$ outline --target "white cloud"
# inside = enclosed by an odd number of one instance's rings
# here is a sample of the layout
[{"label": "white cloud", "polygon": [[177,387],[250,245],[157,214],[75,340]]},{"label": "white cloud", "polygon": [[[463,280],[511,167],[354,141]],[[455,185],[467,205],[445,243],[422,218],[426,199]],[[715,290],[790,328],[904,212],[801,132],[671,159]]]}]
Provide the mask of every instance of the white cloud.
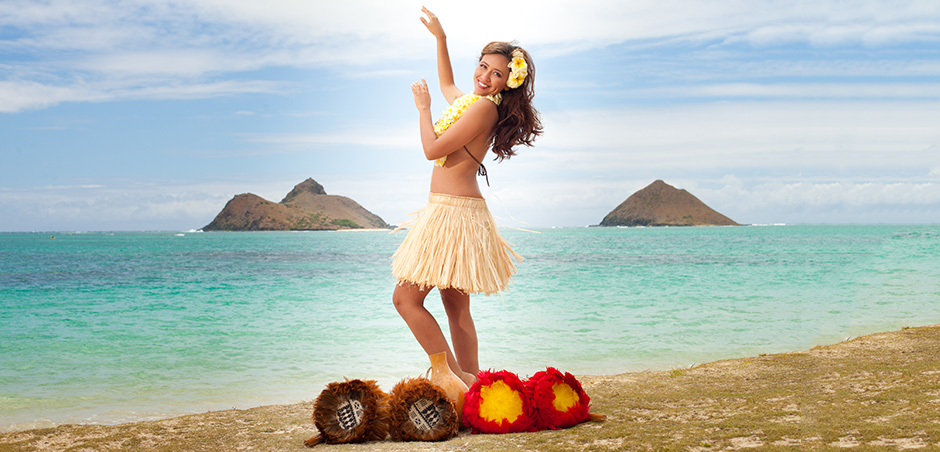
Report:
[{"label": "white cloud", "polygon": [[13,113],[28,110],[40,109],[66,102],[104,102],[118,100],[129,100],[200,99],[250,93],[280,93],[289,91],[291,87],[275,82],[248,80],[244,81],[232,80],[205,83],[193,82],[173,83],[168,81],[161,84],[147,84],[139,85],[134,82],[105,81],[94,83],[79,82],[71,85],[59,85],[39,83],[30,81],[0,81],[0,113]]},{"label": "white cloud", "polygon": [[800,99],[940,99],[940,84],[927,83],[764,83],[743,82],[646,88],[617,94],[627,97],[642,98],[765,98]]},{"label": "white cloud", "polygon": [[35,187],[19,189],[0,188],[0,211],[4,212],[0,225],[0,231],[46,230],[51,231],[74,230],[186,230],[201,227],[209,223],[234,195],[250,191],[277,202],[293,187],[281,181],[252,179],[250,180],[220,180],[192,183],[160,184],[114,181],[108,183]]},{"label": "white cloud", "polygon": [[223,80],[216,82],[171,84],[136,87],[124,87],[107,89],[103,90],[102,96],[111,100],[118,99],[122,100],[135,99],[199,99],[250,93],[267,93],[267,94],[288,92],[290,88],[280,83],[260,80]]},{"label": "white cloud", "polygon": [[715,188],[697,187],[690,190],[715,208],[739,221],[750,223],[830,223],[835,222],[858,223],[934,223],[940,214],[940,184],[932,183],[844,181],[834,182],[797,181],[762,183],[757,181],[747,186],[728,185]]},{"label": "white cloud", "polygon": [[49,26],[69,24],[84,25],[114,19],[116,15],[120,16],[121,8],[94,1],[54,0],[43,2],[39,2],[28,0],[8,0],[0,4],[0,24],[4,25],[27,26]]},{"label": "white cloud", "polygon": [[529,153],[545,158],[544,167],[600,171],[608,169],[639,167],[694,167],[698,168],[772,166],[837,166],[852,165],[877,167],[923,165],[922,150],[940,142],[940,130],[935,125],[935,118],[940,117],[940,102],[808,102],[719,102],[691,105],[684,104],[660,107],[644,106],[628,108],[551,112],[545,115],[546,131],[537,148]]},{"label": "white cloud", "polygon": [[[4,44],[34,49],[61,46],[76,50],[135,51],[157,48],[199,49],[218,48],[237,53],[278,50],[322,48],[328,51],[307,53],[308,58],[372,65],[381,60],[411,58],[415,50],[433,47],[433,42],[419,23],[420,2],[354,1],[337,2],[283,1],[262,3],[251,0],[216,0],[184,3],[124,2],[112,5],[73,0],[37,4],[33,2],[4,2],[0,24],[25,30],[29,36]],[[867,43],[935,41],[940,33],[940,9],[932,2],[867,2],[865,7],[847,7],[842,2],[762,2],[730,1],[700,2],[674,1],[594,2],[588,5],[569,1],[515,1],[484,0],[467,4],[448,2],[428,5],[440,16],[456,49],[463,49],[465,44],[474,49],[485,39],[519,39],[529,46],[564,47],[572,51],[624,42],[676,38],[696,42],[706,39],[746,40],[763,45],[793,42]],[[499,21],[463,20],[467,16],[486,9],[499,9],[505,16],[517,18],[509,28]]]},{"label": "white cloud", "polygon": [[99,98],[94,94],[75,87],[63,86],[52,86],[30,81],[11,82],[5,81],[0,81],[0,113],[8,113],[48,107],[63,102],[95,101]]},{"label": "white cloud", "polygon": [[751,207],[769,205],[785,208],[796,206],[821,207],[836,205],[843,205],[860,207],[889,204],[902,205],[940,205],[940,184],[935,183],[879,182],[790,182],[761,184],[745,189],[736,189],[732,186],[723,187],[717,190],[701,189],[702,194],[716,193],[715,199],[723,199],[730,203],[743,203]]},{"label": "white cloud", "polygon": [[253,69],[264,65],[254,59],[247,61],[235,55],[226,55],[223,51],[212,49],[150,49],[152,50],[115,52],[86,57],[72,63],[73,68],[82,71],[111,75],[112,77],[121,78],[138,75],[193,77],[222,70],[236,72]]},{"label": "white cloud", "polygon": [[[581,226],[599,223],[603,217],[631,194],[660,177],[675,187],[688,190],[711,207],[739,222],[750,223],[879,222],[935,222],[940,214],[940,182],[870,181],[835,181],[822,178],[781,178],[777,180],[729,174],[711,179],[707,175],[694,173],[679,177],[662,177],[653,173],[631,173],[615,179],[580,176],[556,180],[532,179],[522,171],[528,162],[520,160],[492,166],[490,177],[494,184],[492,188],[482,187],[490,209],[502,225],[516,227]],[[289,176],[208,181],[196,184],[150,185],[101,185],[43,187],[19,190],[1,189],[0,209],[6,214],[0,222],[0,231],[19,230],[102,230],[149,229],[182,230],[201,227],[208,223],[235,194],[250,192],[276,202],[305,177],[312,176],[325,186],[328,193],[350,197],[391,224],[408,220],[408,214],[422,207],[427,197],[428,172],[411,172],[404,176],[398,173],[374,173],[349,176],[306,174]]]},{"label": "white cloud", "polygon": [[766,46],[805,42],[816,46],[827,47],[860,43],[872,46],[879,46],[902,42],[936,42],[940,33],[940,26],[928,19],[908,17],[902,22],[891,23],[889,19],[861,16],[847,19],[859,22],[841,23],[833,23],[822,17],[808,23],[796,23],[780,25],[761,26],[744,33],[740,38],[756,46]]},{"label": "white cloud", "polygon": [[367,147],[375,149],[414,149],[420,145],[415,125],[410,124],[406,126],[389,128],[376,128],[365,134],[360,130],[343,130],[321,133],[264,134],[241,134],[237,137],[244,142],[270,145],[276,149],[289,150],[307,150],[323,148],[330,150],[340,149],[351,146],[358,147]]},{"label": "white cloud", "polygon": [[[812,221],[844,207],[860,218],[880,205],[909,207],[913,219],[937,212],[940,133],[940,87],[931,78],[940,74],[935,48],[940,39],[940,3],[932,1],[872,1],[847,6],[844,2],[658,1],[486,1],[430,3],[447,28],[454,62],[471,61],[484,41],[518,39],[555,70],[540,76],[540,89],[557,97],[545,98],[546,136],[510,162],[489,168],[496,203],[507,205],[508,214],[534,225],[595,223],[628,195],[659,177],[691,191],[739,221]],[[340,79],[374,87],[417,66],[433,71],[434,42],[418,21],[421,2],[280,0],[134,1],[107,3],[89,0],[0,1],[0,54],[9,55],[0,66],[0,112],[13,113],[67,103],[163,99],[198,99],[254,93],[281,95],[297,91],[296,83],[263,79],[283,68],[312,69],[322,87]],[[251,191],[276,201],[305,176],[255,185],[239,181],[218,183],[216,187],[168,184],[158,187],[87,187],[81,190],[4,190],[4,222],[19,212],[45,225],[64,218],[76,224],[99,217],[110,224],[146,224],[170,213],[188,228],[206,223],[233,193]],[[351,113],[344,105],[317,104],[308,128],[294,134],[287,128],[246,129],[229,150],[224,142],[204,144],[227,156],[246,151],[258,155],[273,150],[371,148],[415,150],[418,136],[412,118],[384,126],[377,128],[371,115],[360,123],[309,134]],[[332,192],[347,193],[392,223],[422,204],[427,187],[427,165],[417,156],[413,162],[340,162],[361,174],[312,174]],[[571,71],[567,56],[594,49],[598,66]],[[473,19],[479,10],[499,11],[513,22]],[[243,117],[259,104],[233,103],[222,108]],[[320,171],[337,163],[311,160],[303,162]],[[397,101],[387,97],[378,100],[377,112]],[[405,177],[394,171],[401,166],[418,171]],[[606,76],[575,79],[573,73]],[[633,87],[612,93],[611,85]]]},{"label": "white cloud", "polygon": [[[940,215],[940,185],[931,169],[940,165],[940,153],[936,152],[940,137],[934,118],[940,117],[940,104],[933,102],[806,102],[718,102],[702,104],[554,112],[546,116],[546,135],[531,149],[522,149],[518,157],[489,169],[491,181],[512,215],[531,224],[576,226],[596,223],[631,194],[658,179],[690,191],[709,205],[738,221],[749,223],[846,222],[928,222]],[[906,211],[884,217],[887,206]]]},{"label": "white cloud", "polygon": [[[697,173],[684,177],[664,177],[665,183],[687,190],[711,207],[741,223],[821,223],[844,222],[935,223],[940,214],[940,183],[880,182],[867,182],[798,181],[793,179],[780,182],[726,175],[724,180],[709,181]],[[562,181],[500,180],[500,189],[486,194],[491,209],[503,225],[521,227],[530,226],[583,226],[600,223],[603,217],[632,194],[650,184],[657,176],[639,177],[634,173],[623,178],[613,179],[573,178]],[[897,212],[892,216],[884,216],[884,212]]]},{"label": "white cloud", "polygon": [[[10,1],[0,4],[0,25],[14,31],[12,38],[0,42],[0,51],[30,56],[0,70],[7,73],[0,97],[15,98],[14,89],[33,87],[34,100],[17,99],[4,105],[3,112],[13,112],[70,102],[117,100],[123,98],[111,87],[133,83],[154,85],[170,98],[199,97],[201,92],[186,87],[219,83],[215,78],[271,67],[325,68],[356,75],[402,73],[396,62],[431,58],[434,42],[419,22],[420,2],[393,2],[370,0],[330,2],[299,0],[260,2],[252,0],[207,0],[192,2],[127,1],[113,4],[82,0],[44,2]],[[706,48],[718,50],[738,41],[763,46],[800,42],[829,45],[854,44],[879,45],[902,42],[937,42],[940,37],[940,9],[935,2],[871,2],[847,8],[842,2],[757,3],[742,1],[691,2],[687,1],[606,1],[594,3],[486,0],[469,3],[442,2],[428,5],[439,15],[448,31],[454,61],[472,58],[485,41],[518,39],[526,46],[539,48],[545,58],[625,42],[685,47],[710,43]],[[935,87],[898,84],[886,87],[852,87],[720,84],[693,87],[692,95],[712,96],[731,95],[787,96],[790,91],[812,96],[914,96],[911,91],[922,87],[935,94]],[[517,18],[509,28],[499,21],[465,20],[479,10],[500,10],[504,16]],[[97,80],[104,88],[87,93],[86,85]],[[937,73],[935,61],[925,61],[928,72]],[[826,67],[830,64],[809,60],[807,64]],[[272,82],[244,81],[246,85]]]}]

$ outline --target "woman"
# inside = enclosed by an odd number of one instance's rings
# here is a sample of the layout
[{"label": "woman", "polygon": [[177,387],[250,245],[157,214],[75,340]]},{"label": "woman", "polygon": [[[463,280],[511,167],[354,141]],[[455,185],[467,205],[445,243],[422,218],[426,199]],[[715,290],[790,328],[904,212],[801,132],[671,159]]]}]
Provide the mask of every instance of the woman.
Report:
[{"label": "woman", "polygon": [[[534,69],[530,56],[521,48],[510,43],[492,42],[484,48],[473,76],[473,93],[465,95],[455,85],[444,31],[437,17],[425,8],[422,22],[436,39],[438,68],[441,91],[451,105],[437,122],[433,122],[430,110],[431,100],[425,80],[411,85],[419,117],[421,141],[425,156],[430,161],[434,161],[428,206],[421,212],[408,235],[394,255],[393,272],[398,282],[393,295],[394,305],[428,355],[445,353],[450,370],[468,386],[474,382],[479,371],[477,336],[470,310],[470,293],[494,293],[504,289],[515,269],[509,254],[519,258],[500,236],[480,191],[476,175],[487,175],[482,161],[491,147],[498,162],[515,154],[513,147],[520,145],[530,146],[542,130],[538,113],[531,104],[534,93]],[[424,307],[425,297],[433,287],[438,288],[447,315],[454,349],[452,353],[437,321]]]}]

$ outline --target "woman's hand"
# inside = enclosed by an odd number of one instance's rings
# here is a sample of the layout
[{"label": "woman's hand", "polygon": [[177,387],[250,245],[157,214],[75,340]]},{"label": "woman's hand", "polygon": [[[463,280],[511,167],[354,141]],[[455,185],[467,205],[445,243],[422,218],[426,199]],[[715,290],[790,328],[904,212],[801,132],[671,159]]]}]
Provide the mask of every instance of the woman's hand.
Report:
[{"label": "woman's hand", "polygon": [[412,83],[411,88],[413,93],[416,106],[419,111],[424,110],[430,110],[431,98],[426,81],[423,78],[420,83],[416,82]]},{"label": "woman's hand", "polygon": [[425,17],[420,18],[421,21],[434,36],[439,39],[442,39],[446,37],[445,33],[439,20],[436,15],[429,11],[426,7],[422,7],[422,11],[427,15],[427,19],[423,18]]}]

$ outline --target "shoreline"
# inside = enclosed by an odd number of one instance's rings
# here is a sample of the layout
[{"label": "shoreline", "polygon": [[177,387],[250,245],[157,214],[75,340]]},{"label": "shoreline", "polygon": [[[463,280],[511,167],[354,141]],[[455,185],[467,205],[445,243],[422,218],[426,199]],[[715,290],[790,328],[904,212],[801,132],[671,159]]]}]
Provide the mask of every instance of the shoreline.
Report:
[{"label": "shoreline", "polygon": [[[592,402],[592,412],[608,415],[608,422],[583,424],[568,430],[502,435],[462,435],[442,443],[411,443],[375,442],[362,445],[316,446],[320,448],[365,451],[396,450],[567,450],[576,449],[609,450],[661,448],[700,450],[729,450],[762,446],[789,447],[805,449],[872,447],[912,448],[940,445],[940,324],[864,336],[808,350],[716,361],[685,369],[579,377]],[[303,440],[318,433],[311,420],[312,400],[294,404],[261,406],[252,409],[215,411],[160,420],[113,425],[62,425],[50,428],[0,433],[0,452],[78,449],[139,450],[306,450]]]}]

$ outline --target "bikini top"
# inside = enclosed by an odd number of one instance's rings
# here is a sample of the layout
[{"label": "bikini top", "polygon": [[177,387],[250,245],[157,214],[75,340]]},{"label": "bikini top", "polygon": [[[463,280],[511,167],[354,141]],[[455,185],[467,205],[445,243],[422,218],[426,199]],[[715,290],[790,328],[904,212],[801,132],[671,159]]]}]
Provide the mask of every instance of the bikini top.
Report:
[{"label": "bikini top", "polygon": [[[436,136],[440,137],[452,124],[456,122],[469,107],[479,99],[484,98],[491,100],[498,106],[501,101],[501,94],[481,96],[471,93],[463,96],[455,100],[443,113],[434,126]],[[478,175],[486,177],[487,186],[489,186],[488,178],[485,167],[480,161],[473,156],[465,145],[463,148],[479,166]],[[446,161],[447,155],[436,160],[436,164],[443,167]]]}]

